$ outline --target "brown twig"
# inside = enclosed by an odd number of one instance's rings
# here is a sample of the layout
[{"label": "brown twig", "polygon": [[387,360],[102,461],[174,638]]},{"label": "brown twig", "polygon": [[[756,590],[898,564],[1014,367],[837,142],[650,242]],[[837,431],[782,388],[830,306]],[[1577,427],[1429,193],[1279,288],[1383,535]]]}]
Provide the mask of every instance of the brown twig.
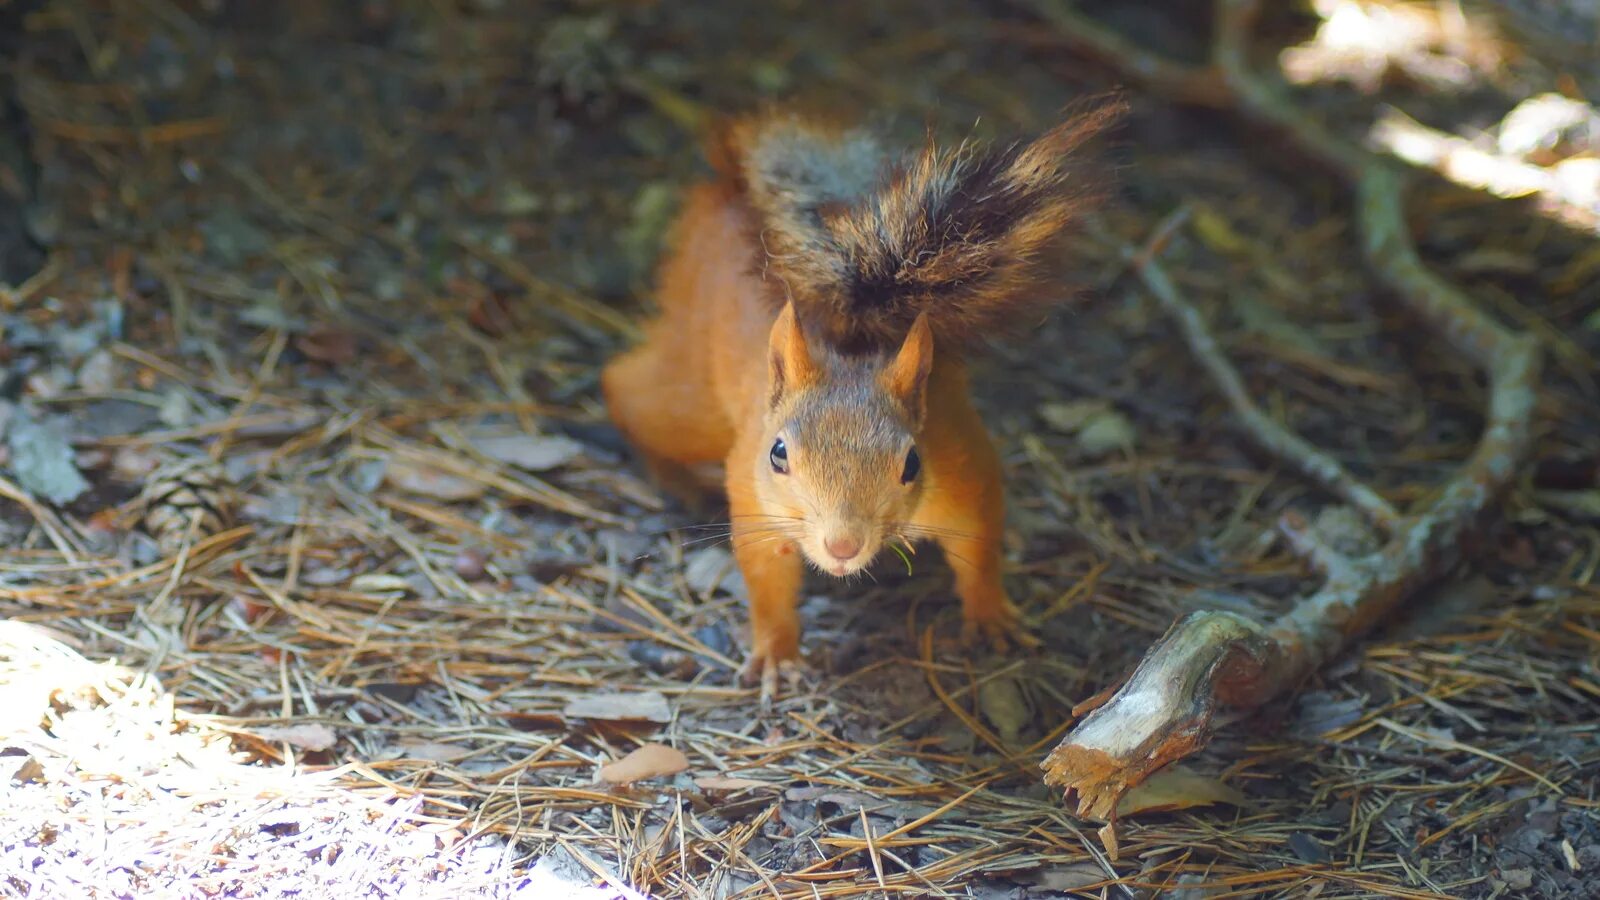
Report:
[{"label": "brown twig", "polygon": [[1226,399],[1247,435],[1268,453],[1292,465],[1364,514],[1371,523],[1387,533],[1397,525],[1399,514],[1388,502],[1350,473],[1336,460],[1267,416],[1250,398],[1238,373],[1226,359],[1195,308],[1183,300],[1163,270],[1154,263],[1154,245],[1162,240],[1169,224],[1175,225],[1187,218],[1187,210],[1181,209],[1158,228],[1156,235],[1144,251],[1126,254],[1146,287],[1178,325],[1189,348]]},{"label": "brown twig", "polygon": [[[1322,586],[1266,628],[1229,612],[1196,612],[1177,622],[1149,652],[1124,687],[1067,735],[1044,763],[1046,782],[1076,795],[1079,814],[1111,819],[1121,795],[1160,768],[1198,749],[1208,739],[1219,704],[1252,708],[1293,687],[1395,608],[1410,592],[1458,560],[1460,539],[1509,480],[1529,450],[1539,351],[1533,339],[1507,330],[1477,309],[1468,297],[1424,267],[1403,222],[1403,177],[1385,160],[1333,135],[1295,106],[1281,84],[1251,72],[1244,51],[1259,8],[1255,0],[1217,0],[1212,64],[1203,70],[1139,57],[1123,71],[1157,89],[1176,83],[1204,84],[1244,117],[1279,131],[1303,152],[1339,173],[1356,188],[1364,254],[1375,274],[1436,334],[1487,374],[1490,395],[1485,429],[1473,454],[1442,487],[1433,502],[1402,515],[1323,454],[1260,413],[1249,399],[1235,370],[1221,354],[1198,312],[1184,300],[1148,253],[1131,255],[1145,284],[1177,322],[1192,351],[1227,397],[1242,425],[1262,447],[1317,480],[1387,533],[1380,548],[1355,554],[1336,544],[1328,526],[1288,519],[1283,528],[1290,545],[1325,577]],[[1058,11],[1047,17],[1077,45],[1102,51],[1110,47],[1102,28]],[[1170,92],[1177,100],[1196,100],[1185,90]],[[1058,6],[1037,1],[1029,5],[1041,11]]]}]

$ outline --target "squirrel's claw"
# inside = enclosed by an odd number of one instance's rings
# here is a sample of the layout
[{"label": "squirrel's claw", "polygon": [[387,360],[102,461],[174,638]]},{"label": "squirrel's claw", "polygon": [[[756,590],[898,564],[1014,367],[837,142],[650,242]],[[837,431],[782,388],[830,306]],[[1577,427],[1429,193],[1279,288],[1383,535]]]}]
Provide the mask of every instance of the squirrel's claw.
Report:
[{"label": "squirrel's claw", "polygon": [[773,656],[759,653],[753,653],[740,673],[740,681],[746,685],[760,684],[760,702],[763,708],[768,708],[779,696],[780,680],[790,693],[797,693],[804,677],[804,666],[798,658],[779,659]]},{"label": "squirrel's claw", "polygon": [[1034,649],[1040,646],[1041,642],[1022,621],[1015,607],[1008,602],[1000,608],[999,615],[983,618],[966,618],[963,625],[963,642],[971,648],[986,643],[996,653],[1002,654],[1008,652],[1013,644],[1024,649]]}]

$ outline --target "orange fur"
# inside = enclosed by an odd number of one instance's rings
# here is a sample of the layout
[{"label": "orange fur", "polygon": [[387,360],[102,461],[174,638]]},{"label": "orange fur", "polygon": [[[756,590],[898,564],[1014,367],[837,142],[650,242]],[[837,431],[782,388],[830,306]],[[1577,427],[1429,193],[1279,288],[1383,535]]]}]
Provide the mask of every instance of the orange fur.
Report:
[{"label": "orange fur", "polygon": [[750,593],[752,645],[749,669],[770,692],[781,667],[798,659],[800,629],[796,609],[804,562],[840,576],[861,570],[886,544],[932,539],[946,552],[968,625],[998,640],[1021,633],[1001,582],[1002,490],[1000,460],[970,399],[962,351],[984,334],[1038,311],[1043,292],[1029,292],[1035,258],[1080,208],[1086,191],[1070,182],[1066,154],[1107,123],[1116,107],[1103,107],[1023,145],[997,150],[928,147],[903,163],[888,162],[871,136],[781,116],[736,123],[714,146],[719,178],[690,189],[659,275],[660,315],[647,326],[645,341],[606,366],[601,383],[611,416],[663,484],[692,491],[695,466],[723,462],[735,553]]}]

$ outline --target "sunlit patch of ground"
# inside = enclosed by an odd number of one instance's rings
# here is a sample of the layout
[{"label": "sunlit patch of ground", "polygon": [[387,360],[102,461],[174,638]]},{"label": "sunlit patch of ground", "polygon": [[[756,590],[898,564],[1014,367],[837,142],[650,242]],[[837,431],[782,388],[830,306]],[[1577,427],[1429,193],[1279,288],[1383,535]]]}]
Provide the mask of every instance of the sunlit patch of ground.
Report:
[{"label": "sunlit patch of ground", "polygon": [[545,900],[609,900],[619,892],[587,886],[588,874],[566,856],[552,856],[523,876],[514,875],[515,852],[501,837],[465,834],[457,824],[423,815],[421,798],[392,791],[352,790],[339,784],[341,772],[251,765],[226,732],[184,716],[155,679],[109,662],[90,662],[45,628],[0,622],[0,862],[0,895],[33,898],[98,897],[524,897]]}]

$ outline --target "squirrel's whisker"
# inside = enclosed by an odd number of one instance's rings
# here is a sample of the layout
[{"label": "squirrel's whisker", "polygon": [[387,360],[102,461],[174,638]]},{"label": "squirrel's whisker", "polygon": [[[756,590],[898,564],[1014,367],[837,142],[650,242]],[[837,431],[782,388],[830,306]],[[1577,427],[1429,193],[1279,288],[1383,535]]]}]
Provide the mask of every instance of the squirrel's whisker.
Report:
[{"label": "squirrel's whisker", "polygon": [[731,543],[735,550],[746,550],[766,544],[790,540],[794,540],[790,536],[781,534],[765,536],[754,540],[744,542],[732,541]]},{"label": "squirrel's whisker", "polygon": [[944,537],[962,539],[973,539],[977,537],[976,533],[957,529],[935,526],[921,525],[907,522],[909,523],[897,523],[897,527],[906,534],[926,538],[935,538]]}]

